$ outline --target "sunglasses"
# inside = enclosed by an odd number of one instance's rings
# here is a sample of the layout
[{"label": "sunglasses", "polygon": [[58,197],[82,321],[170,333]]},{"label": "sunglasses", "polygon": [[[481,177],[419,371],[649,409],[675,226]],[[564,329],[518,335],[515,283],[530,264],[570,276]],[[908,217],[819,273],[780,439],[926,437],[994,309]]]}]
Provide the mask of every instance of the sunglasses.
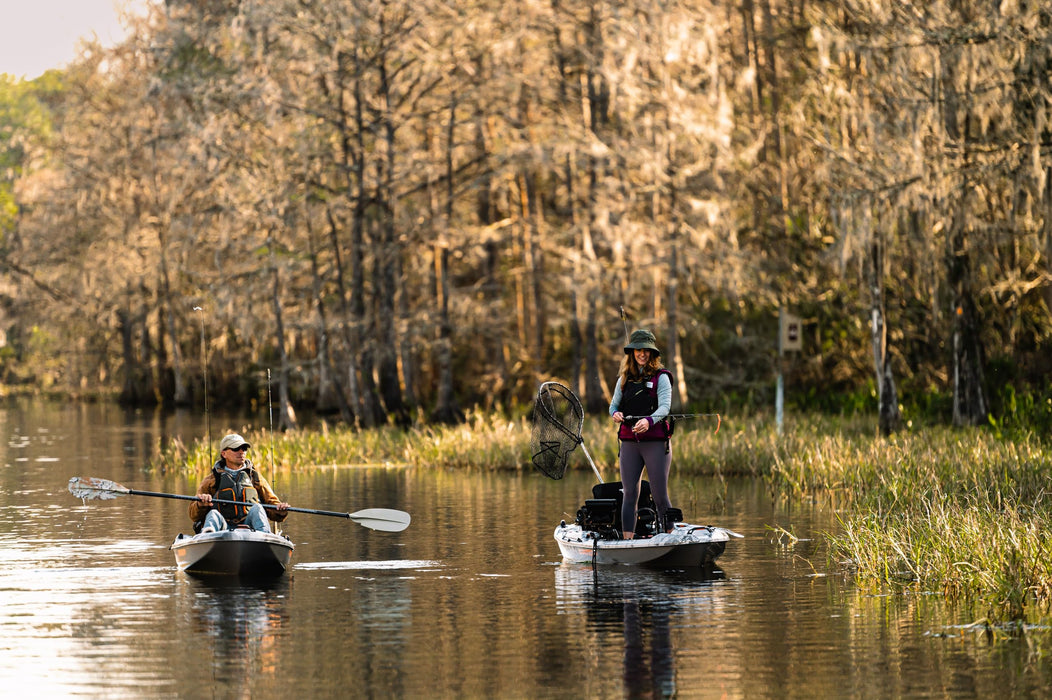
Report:
[{"label": "sunglasses", "polygon": [[249,448],[247,445],[242,445],[242,446],[234,448],[227,448],[232,451],[241,452],[247,452]]}]

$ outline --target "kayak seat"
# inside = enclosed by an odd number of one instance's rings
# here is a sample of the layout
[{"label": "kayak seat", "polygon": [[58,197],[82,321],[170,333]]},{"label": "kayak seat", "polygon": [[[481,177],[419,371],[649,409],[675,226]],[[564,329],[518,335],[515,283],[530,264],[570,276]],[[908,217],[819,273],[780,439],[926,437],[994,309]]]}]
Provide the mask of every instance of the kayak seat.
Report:
[{"label": "kayak seat", "polygon": [[[653,499],[650,485],[647,480],[641,480],[640,493],[637,505],[637,520],[636,535],[652,534],[653,525],[657,520],[656,505]],[[619,534],[622,530],[621,507],[623,500],[623,490],[621,481],[598,483],[592,487],[593,499],[612,499],[616,501],[615,519],[612,527]]]},{"label": "kayak seat", "polygon": [[620,519],[619,511],[620,505],[616,499],[599,498],[595,499],[587,499],[584,505],[578,510],[576,520],[577,524],[587,531],[599,532],[604,536],[611,536],[617,532],[617,524]]},{"label": "kayak seat", "polygon": [[683,513],[681,509],[672,507],[666,511],[663,526],[663,531],[668,532],[672,530],[677,522],[683,522]]}]

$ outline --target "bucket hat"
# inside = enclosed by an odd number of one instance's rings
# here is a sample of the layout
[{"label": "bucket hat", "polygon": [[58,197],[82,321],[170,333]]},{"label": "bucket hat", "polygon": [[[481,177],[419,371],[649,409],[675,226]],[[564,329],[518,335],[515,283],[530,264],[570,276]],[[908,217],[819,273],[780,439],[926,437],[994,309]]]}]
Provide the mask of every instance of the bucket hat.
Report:
[{"label": "bucket hat", "polygon": [[656,355],[661,355],[660,351],[656,345],[656,339],[653,333],[646,329],[639,329],[632,332],[629,342],[624,348],[625,354],[630,354],[633,350],[642,349],[646,349],[651,351]]}]

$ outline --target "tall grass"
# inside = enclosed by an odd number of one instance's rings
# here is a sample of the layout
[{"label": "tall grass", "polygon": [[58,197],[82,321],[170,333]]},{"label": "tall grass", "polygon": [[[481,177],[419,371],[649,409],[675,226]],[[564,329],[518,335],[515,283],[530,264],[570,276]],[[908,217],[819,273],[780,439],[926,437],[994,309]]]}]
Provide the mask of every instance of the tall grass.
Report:
[{"label": "tall grass", "polygon": [[833,557],[852,565],[860,582],[883,587],[905,587],[936,592],[980,606],[989,621],[1022,620],[1029,615],[1047,614],[1052,597],[1052,502],[1049,489],[1052,455],[1046,445],[1026,434],[1011,443],[999,439],[989,431],[930,428],[915,434],[905,433],[889,439],[848,437],[841,434],[816,435],[792,457],[777,462],[768,479],[793,494],[821,491],[833,495],[845,510],[842,532],[828,535]]},{"label": "tall grass", "polygon": [[[240,432],[252,446],[249,456],[257,466],[279,470],[307,471],[321,467],[341,467],[365,465],[378,465],[497,470],[528,468],[530,463],[529,442],[529,425],[526,419],[507,419],[494,414],[472,412],[464,424],[456,426],[420,426],[404,430],[389,426],[361,431],[345,427],[333,427],[323,424],[315,429],[276,433],[248,428]],[[219,458],[215,447],[210,449],[207,442],[198,440],[188,445],[174,440],[159,447],[159,453],[151,467],[158,470],[203,473],[210,467],[209,460]]]}]

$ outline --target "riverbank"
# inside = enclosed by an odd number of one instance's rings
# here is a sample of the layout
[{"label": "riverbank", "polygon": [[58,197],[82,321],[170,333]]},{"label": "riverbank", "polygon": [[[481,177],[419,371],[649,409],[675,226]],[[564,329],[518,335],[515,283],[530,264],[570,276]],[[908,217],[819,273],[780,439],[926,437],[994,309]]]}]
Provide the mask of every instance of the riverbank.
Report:
[{"label": "riverbank", "polygon": [[[1052,467],[1052,448],[1029,434],[1007,442],[988,430],[929,427],[883,439],[869,422],[822,418],[788,420],[780,436],[768,419],[724,420],[717,433],[714,424],[683,422],[676,427],[674,472],[678,475],[751,476],[763,479],[774,498],[823,498],[843,513],[843,531],[828,535],[829,560],[814,565],[831,569],[850,567],[860,584],[878,590],[933,592],[976,606],[977,613],[993,624],[1009,621],[1036,621],[1049,613],[1052,592],[1052,494],[1048,486]],[[530,470],[530,421],[475,413],[461,426],[363,431],[329,428],[276,435],[247,428],[243,434],[252,443],[256,463],[277,469],[303,470],[364,464],[385,464],[444,469]],[[607,420],[589,418],[582,433],[589,452],[609,481],[616,478],[617,442]],[[204,472],[211,454],[205,443],[164,445],[156,468]],[[571,469],[590,469],[581,450],[572,456]]]}]

